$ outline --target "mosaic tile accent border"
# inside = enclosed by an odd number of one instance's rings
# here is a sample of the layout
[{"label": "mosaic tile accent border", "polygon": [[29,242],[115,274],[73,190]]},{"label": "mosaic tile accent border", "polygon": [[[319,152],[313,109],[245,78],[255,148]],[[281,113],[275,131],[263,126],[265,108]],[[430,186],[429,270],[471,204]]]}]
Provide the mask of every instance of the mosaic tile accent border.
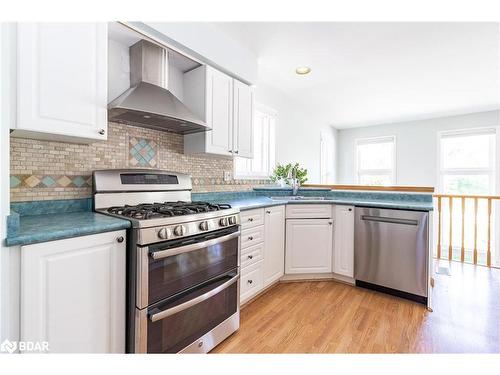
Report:
[{"label": "mosaic tile accent border", "polygon": [[[66,175],[10,175],[10,187],[13,188],[21,187],[34,188],[48,188],[61,187],[65,188],[69,187],[76,188],[87,188],[92,187],[92,175],[74,175],[76,176]],[[263,185],[271,183],[267,180],[235,180],[225,181],[221,178],[193,178],[192,180],[193,186],[224,185]]]},{"label": "mosaic tile accent border", "polygon": [[65,188],[88,188],[92,186],[92,176],[86,175],[39,175],[28,174],[24,175],[10,175],[10,188],[16,188],[20,187],[29,188],[58,188],[56,187]]},{"label": "mosaic tile accent border", "polygon": [[133,137],[129,137],[129,165],[133,167],[157,167],[158,148],[158,144],[153,140],[141,138]]}]

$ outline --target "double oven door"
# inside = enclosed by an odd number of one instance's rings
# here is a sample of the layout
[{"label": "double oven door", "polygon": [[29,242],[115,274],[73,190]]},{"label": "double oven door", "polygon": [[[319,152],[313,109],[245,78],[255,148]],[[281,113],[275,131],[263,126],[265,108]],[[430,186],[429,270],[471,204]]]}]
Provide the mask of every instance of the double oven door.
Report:
[{"label": "double oven door", "polygon": [[207,352],[239,328],[239,244],[240,238],[239,225],[228,228],[179,240],[167,241],[149,246],[137,248],[137,267],[134,352],[141,353]]}]

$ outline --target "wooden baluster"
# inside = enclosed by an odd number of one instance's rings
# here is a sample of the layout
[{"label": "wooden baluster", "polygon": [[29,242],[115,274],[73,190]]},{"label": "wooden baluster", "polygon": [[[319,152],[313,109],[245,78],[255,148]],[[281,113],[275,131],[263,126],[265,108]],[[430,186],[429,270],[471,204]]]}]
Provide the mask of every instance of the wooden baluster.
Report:
[{"label": "wooden baluster", "polygon": [[450,195],[449,200],[449,221],[450,225],[449,230],[449,241],[448,256],[448,260],[451,261],[452,259],[452,253],[453,249],[452,244],[452,230],[453,222],[452,224],[453,205],[453,199]]},{"label": "wooden baluster", "polygon": [[473,263],[476,264],[477,264],[477,224],[478,204],[478,198],[474,198],[474,244]]},{"label": "wooden baluster", "polygon": [[487,242],[488,240],[487,247],[487,266],[491,268],[491,223],[492,203],[492,199],[488,198],[488,223]]},{"label": "wooden baluster", "polygon": [[465,197],[463,197],[461,198],[462,208],[462,220],[461,225],[462,223],[461,230],[461,262],[463,263],[465,259],[465,248],[464,244],[465,234]]},{"label": "wooden baluster", "polygon": [[437,199],[438,220],[438,224],[437,243],[437,258],[440,259],[441,257],[441,202],[442,198],[439,196]]}]

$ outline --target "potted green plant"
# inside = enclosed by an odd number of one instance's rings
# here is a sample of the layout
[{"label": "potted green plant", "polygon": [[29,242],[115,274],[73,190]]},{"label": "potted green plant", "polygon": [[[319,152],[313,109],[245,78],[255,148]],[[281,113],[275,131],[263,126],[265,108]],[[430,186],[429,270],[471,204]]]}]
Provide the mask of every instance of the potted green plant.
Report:
[{"label": "potted green plant", "polygon": [[295,175],[301,185],[307,181],[307,169],[301,168],[298,162],[294,164],[290,163],[285,165],[278,163],[274,169],[273,173],[270,177],[271,181],[278,184],[282,187],[284,187],[290,184],[289,175]]}]

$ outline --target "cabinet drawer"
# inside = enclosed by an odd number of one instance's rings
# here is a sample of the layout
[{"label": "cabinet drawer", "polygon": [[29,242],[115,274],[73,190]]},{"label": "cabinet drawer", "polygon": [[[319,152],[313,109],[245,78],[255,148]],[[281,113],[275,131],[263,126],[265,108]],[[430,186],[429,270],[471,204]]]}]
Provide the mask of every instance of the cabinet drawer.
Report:
[{"label": "cabinet drawer", "polygon": [[262,243],[255,245],[249,247],[242,251],[241,258],[241,268],[244,268],[260,261],[263,259],[264,248],[264,244],[262,241]]},{"label": "cabinet drawer", "polygon": [[241,225],[242,229],[245,229],[255,227],[263,224],[264,222],[264,209],[253,209],[255,210],[250,210],[241,212],[240,215]]},{"label": "cabinet drawer", "polygon": [[264,236],[264,226],[258,226],[260,227],[252,228],[241,231],[241,249],[243,249],[256,244],[263,242]]},{"label": "cabinet drawer", "polygon": [[286,218],[332,218],[332,205],[326,204],[291,204],[286,206]]},{"label": "cabinet drawer", "polygon": [[241,275],[240,294],[240,303],[243,303],[255,295],[262,290],[263,284],[263,262],[261,261],[248,267],[243,270]]}]

